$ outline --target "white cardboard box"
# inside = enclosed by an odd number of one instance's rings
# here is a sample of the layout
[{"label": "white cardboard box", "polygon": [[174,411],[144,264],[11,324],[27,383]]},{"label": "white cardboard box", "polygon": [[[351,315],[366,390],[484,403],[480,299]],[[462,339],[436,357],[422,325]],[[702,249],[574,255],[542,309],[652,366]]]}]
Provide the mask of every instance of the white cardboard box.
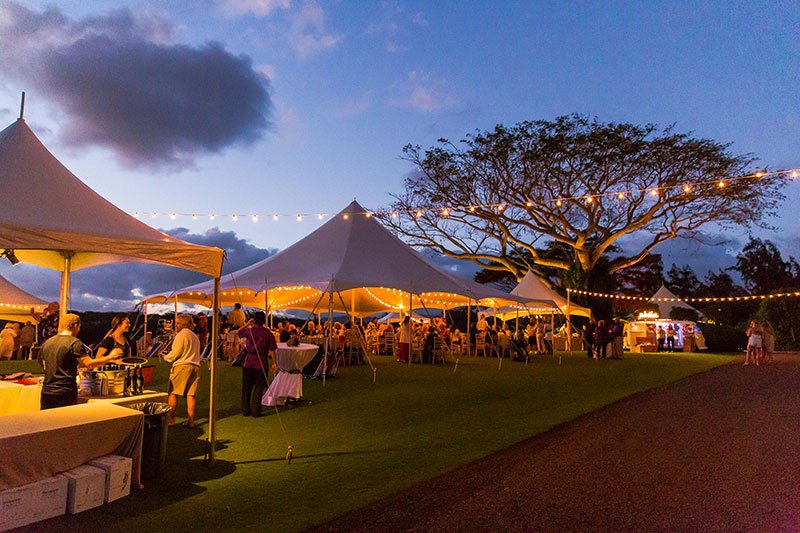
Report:
[{"label": "white cardboard box", "polygon": [[69,488],[68,493],[67,510],[70,514],[74,514],[103,505],[106,487],[106,471],[89,465],[82,465],[62,474],[68,478]]},{"label": "white cardboard box", "polygon": [[113,455],[108,455],[91,461],[87,464],[103,469],[106,473],[106,479],[105,502],[110,502],[126,496],[130,494],[130,490],[132,463],[132,459],[128,457]]},{"label": "white cardboard box", "polygon": [[0,493],[0,531],[5,531],[30,524],[35,521],[33,510],[35,506],[35,490],[31,483],[26,485],[5,490]]},{"label": "white cardboard box", "polygon": [[31,484],[34,488],[34,497],[36,502],[34,510],[34,521],[40,521],[66,514],[69,481],[64,475],[57,475]]}]

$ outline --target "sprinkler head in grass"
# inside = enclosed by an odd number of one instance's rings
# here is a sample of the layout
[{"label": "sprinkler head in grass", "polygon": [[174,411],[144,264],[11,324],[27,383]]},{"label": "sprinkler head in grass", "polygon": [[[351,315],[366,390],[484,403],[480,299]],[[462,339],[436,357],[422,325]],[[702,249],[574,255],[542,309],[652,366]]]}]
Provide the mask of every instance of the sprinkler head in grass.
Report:
[{"label": "sprinkler head in grass", "polygon": [[287,464],[291,464],[292,458],[293,456],[294,446],[290,444],[287,451],[286,458]]}]

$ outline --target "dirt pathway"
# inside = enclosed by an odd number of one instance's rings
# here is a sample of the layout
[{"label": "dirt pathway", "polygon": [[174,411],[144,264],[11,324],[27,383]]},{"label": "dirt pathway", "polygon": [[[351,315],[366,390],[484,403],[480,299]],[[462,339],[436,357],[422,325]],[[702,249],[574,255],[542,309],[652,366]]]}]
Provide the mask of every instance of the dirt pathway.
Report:
[{"label": "dirt pathway", "polygon": [[757,368],[731,364],[653,391],[635,395],[503,451],[460,468],[318,527],[318,531],[418,530],[429,531],[633,531],[800,531],[800,354],[778,354],[774,363]]}]

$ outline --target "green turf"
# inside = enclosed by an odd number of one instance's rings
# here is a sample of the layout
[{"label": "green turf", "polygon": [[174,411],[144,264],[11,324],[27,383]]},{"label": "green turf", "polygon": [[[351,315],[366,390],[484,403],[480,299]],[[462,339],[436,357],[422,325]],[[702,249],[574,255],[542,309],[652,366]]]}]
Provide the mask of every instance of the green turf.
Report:
[{"label": "green turf", "polygon": [[[660,386],[731,361],[730,356],[686,354],[630,355],[621,361],[594,361],[577,354],[564,356],[560,366],[557,358],[537,358],[529,364],[505,362],[499,372],[497,359],[466,359],[454,373],[453,366],[401,365],[385,357],[376,358],[378,382],[373,385],[369,366],[345,367],[323,387],[321,381],[304,381],[304,396],[311,403],[281,410],[280,420],[271,407],[260,420],[239,415],[240,370],[221,363],[217,466],[211,469],[202,465],[207,412],[207,369],[204,374],[203,391],[198,398],[200,429],[170,428],[167,471],[163,479],[148,481],[144,490],[95,510],[42,523],[43,528],[127,531],[156,531],[192,528],[223,530],[250,529],[292,531],[325,521],[411,485],[507,447],[630,394]],[[164,390],[169,365],[161,364],[153,388]],[[288,439],[295,447],[294,462],[289,466],[284,460]]]}]

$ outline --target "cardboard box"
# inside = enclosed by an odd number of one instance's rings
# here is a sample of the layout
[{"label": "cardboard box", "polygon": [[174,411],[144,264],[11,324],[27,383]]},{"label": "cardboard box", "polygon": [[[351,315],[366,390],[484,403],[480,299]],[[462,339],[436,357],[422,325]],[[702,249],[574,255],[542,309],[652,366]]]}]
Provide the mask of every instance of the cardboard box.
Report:
[{"label": "cardboard box", "polygon": [[64,476],[68,478],[69,488],[68,492],[67,511],[71,514],[79,513],[102,505],[104,501],[106,486],[106,471],[89,465],[83,465],[63,473]]},{"label": "cardboard box", "polygon": [[35,490],[31,484],[13,488],[0,492],[0,531],[5,531],[30,524],[36,520],[33,515],[33,511],[35,504]]},{"label": "cardboard box", "polygon": [[110,502],[126,496],[130,494],[130,490],[132,463],[132,459],[128,457],[113,455],[109,455],[91,461],[87,464],[102,469],[106,472],[106,479],[105,502]]},{"label": "cardboard box", "polygon": [[68,489],[69,481],[64,475],[57,475],[31,484],[34,489],[34,497],[35,503],[33,511],[34,519],[36,522],[63,515],[66,513],[68,497]]}]

